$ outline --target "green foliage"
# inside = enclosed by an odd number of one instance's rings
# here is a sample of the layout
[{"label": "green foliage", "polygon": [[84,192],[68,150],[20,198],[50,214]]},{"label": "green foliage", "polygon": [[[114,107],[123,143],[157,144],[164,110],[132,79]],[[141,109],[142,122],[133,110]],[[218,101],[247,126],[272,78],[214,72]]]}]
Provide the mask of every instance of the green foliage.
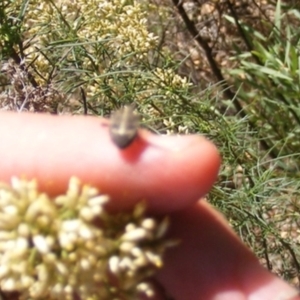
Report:
[{"label": "green foliage", "polygon": [[[299,64],[300,60],[299,49],[299,34],[293,24],[290,24],[285,20],[287,13],[282,14],[280,10],[280,2],[278,2],[275,18],[275,25],[271,29],[268,37],[260,38],[252,38],[258,35],[254,29],[244,31],[248,40],[252,42],[252,48],[250,52],[244,52],[233,58],[239,62],[239,68],[233,70],[229,73],[232,77],[232,82],[239,90],[238,96],[246,103],[246,110],[248,115],[259,130],[259,136],[263,137],[266,142],[276,157],[298,153],[300,142],[297,138],[300,131],[300,112],[299,108],[300,72]],[[299,160],[294,160],[295,166],[299,164]]]},{"label": "green foliage", "polygon": [[[237,93],[237,97],[243,104],[243,109],[247,117],[247,124],[249,131],[245,132],[243,144],[245,150],[232,139],[227,143],[236,149],[233,153],[242,151],[247,155],[237,157],[236,164],[231,164],[223,173],[220,181],[221,187],[217,187],[213,195],[213,202],[230,218],[233,226],[267,266],[267,267],[288,280],[292,280],[299,272],[300,249],[296,229],[299,225],[299,202],[300,124],[299,96],[300,86],[300,60],[299,27],[300,17],[294,10],[282,11],[282,5],[278,0],[274,16],[274,25],[266,22],[265,27],[269,35],[263,35],[255,29],[248,25],[240,23],[244,36],[250,47],[247,52],[236,44],[236,55],[231,59],[238,66],[231,70],[226,70]],[[227,16],[229,22],[234,23],[234,18]],[[226,183],[226,179],[230,183],[234,182],[234,188]],[[219,203],[221,195],[226,201]],[[231,155],[225,155],[226,162]]]},{"label": "green foliage", "polygon": [[[23,38],[22,42],[15,42],[12,33],[3,32],[2,39],[9,34],[11,38],[8,47],[19,53],[22,61],[39,86],[52,85],[59,91],[75,95],[80,102],[87,101],[88,112],[104,115],[126,103],[135,102],[146,102],[151,103],[154,98],[161,100],[177,98],[178,93],[188,89],[188,83],[173,72],[175,68],[170,67],[157,48],[157,37],[148,31],[146,24],[146,12],[142,10],[142,6],[132,1],[125,2],[120,0],[108,1],[90,1],[80,0],[72,2],[63,0],[59,5],[52,1],[33,1],[26,2],[26,12],[23,17],[24,20],[19,30]],[[20,1],[9,2],[4,12],[6,19],[13,19],[12,11],[18,11],[19,7],[25,6],[25,1]],[[83,105],[79,103],[71,108],[72,113],[83,113]],[[7,55],[5,51],[1,53],[7,58],[13,56]],[[64,108],[67,103],[63,103]]]}]

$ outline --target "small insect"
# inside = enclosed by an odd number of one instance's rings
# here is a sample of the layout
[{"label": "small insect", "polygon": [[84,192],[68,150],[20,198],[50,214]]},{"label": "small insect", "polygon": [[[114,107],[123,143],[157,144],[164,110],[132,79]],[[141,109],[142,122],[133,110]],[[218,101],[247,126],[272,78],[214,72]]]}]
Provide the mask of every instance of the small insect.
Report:
[{"label": "small insect", "polygon": [[133,142],[136,137],[138,133],[139,123],[139,116],[134,113],[134,105],[128,105],[112,113],[110,120],[109,131],[111,138],[115,145],[121,149],[123,149],[127,147]]}]

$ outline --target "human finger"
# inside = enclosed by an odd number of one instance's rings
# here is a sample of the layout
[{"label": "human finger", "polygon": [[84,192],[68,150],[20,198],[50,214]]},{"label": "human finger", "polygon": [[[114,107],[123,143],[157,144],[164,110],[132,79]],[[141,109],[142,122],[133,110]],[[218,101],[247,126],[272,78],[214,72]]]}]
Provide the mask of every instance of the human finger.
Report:
[{"label": "human finger", "polygon": [[111,197],[111,207],[121,209],[131,208],[134,204],[142,200],[146,201],[151,212],[168,212],[181,209],[196,201],[210,189],[217,176],[220,160],[218,152],[213,144],[204,138],[196,135],[186,136],[157,136],[141,129],[138,137],[126,149],[121,149],[113,143],[109,135],[107,121],[96,117],[76,116],[57,116],[25,113],[21,114],[2,112],[0,118],[0,156],[2,161],[0,171],[0,180],[9,181],[14,176],[30,179],[37,179],[40,189],[54,195],[64,192],[71,176],[77,176],[82,182],[97,186],[102,193],[108,193]]},{"label": "human finger", "polygon": [[170,249],[166,254],[164,267],[158,274],[157,279],[164,288],[167,294],[171,295],[171,299],[208,300],[293,300],[300,299],[296,290],[261,266],[258,260],[238,238],[229,226],[227,221],[205,201],[200,201],[184,210],[171,215],[170,238],[179,239],[180,243],[178,247]]}]

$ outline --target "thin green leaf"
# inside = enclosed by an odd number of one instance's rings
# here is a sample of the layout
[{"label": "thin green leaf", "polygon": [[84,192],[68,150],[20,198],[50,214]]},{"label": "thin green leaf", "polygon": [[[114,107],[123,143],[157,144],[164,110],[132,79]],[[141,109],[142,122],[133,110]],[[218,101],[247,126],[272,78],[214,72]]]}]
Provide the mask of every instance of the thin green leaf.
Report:
[{"label": "thin green leaf", "polygon": [[287,26],[286,31],[286,39],[287,41],[285,47],[285,56],[284,61],[285,63],[288,67],[290,70],[291,66],[290,54],[291,50],[291,44],[290,39],[291,41],[291,35],[290,28],[291,27]]},{"label": "thin green leaf", "polygon": [[281,17],[282,19],[281,10],[281,0],[278,0],[277,3],[275,12],[274,21],[276,27],[279,31],[281,28]]}]

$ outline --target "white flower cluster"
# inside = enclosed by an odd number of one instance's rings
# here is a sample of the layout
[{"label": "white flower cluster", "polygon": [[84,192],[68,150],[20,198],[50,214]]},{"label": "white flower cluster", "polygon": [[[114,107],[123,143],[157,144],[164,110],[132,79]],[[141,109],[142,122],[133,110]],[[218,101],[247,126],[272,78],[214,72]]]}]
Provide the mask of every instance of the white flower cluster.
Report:
[{"label": "white flower cluster", "polygon": [[[46,1],[32,0],[27,3],[22,22],[22,39],[29,42],[24,50],[25,58],[24,66],[30,70],[39,86],[44,86],[50,75],[52,84],[57,88],[72,90],[68,87],[75,87],[74,82],[79,81],[85,92],[86,97],[94,103],[98,102],[106,109],[112,109],[109,104],[112,100],[109,90],[113,91],[114,98],[129,99],[125,94],[130,93],[130,99],[134,98],[136,102],[143,102],[146,98],[159,99],[159,103],[166,101],[180,101],[178,93],[183,90],[187,90],[191,85],[187,78],[183,78],[176,74],[174,70],[168,67],[153,69],[151,61],[156,57],[159,37],[149,30],[148,24],[152,13],[159,15],[168,10],[163,8],[158,11],[144,1],[108,0],[68,0]],[[16,0],[10,2],[6,11],[9,17],[13,19],[16,12],[23,10],[23,0]],[[70,106],[73,113],[80,109],[80,105],[71,101]],[[54,99],[59,102],[59,107],[66,106],[66,99]],[[56,102],[54,112],[59,112]]]},{"label": "white flower cluster", "polygon": [[164,87],[180,88],[188,87],[192,85],[190,82],[188,82],[186,77],[182,77],[178,75],[171,69],[165,69],[157,68],[154,72],[154,76],[156,77],[157,81],[157,83]]},{"label": "white flower cluster", "polygon": [[71,178],[67,193],[52,199],[43,193],[38,193],[36,181],[27,182],[13,177],[11,185],[0,184],[0,289],[4,292],[18,292],[21,299],[73,299],[77,297],[88,300],[104,299],[135,299],[136,295],[141,292],[149,296],[153,295],[153,288],[143,280],[152,275],[156,268],[162,267],[162,255],[169,243],[162,240],[169,223],[165,220],[159,224],[153,219],[144,217],[145,207],[139,204],[132,213],[121,213],[117,215],[111,215],[104,211],[103,205],[109,200],[108,196],[99,194],[97,190],[89,186],[81,186],[79,180]]},{"label": "white flower cluster", "polygon": [[[38,66],[40,72],[45,72],[45,77],[52,67],[44,55],[37,55],[37,48],[46,50],[44,45],[51,41],[69,39],[71,34],[77,33],[73,37],[79,40],[87,53],[89,53],[84,60],[83,69],[88,69],[96,65],[101,65],[102,57],[98,52],[100,47],[106,48],[113,62],[122,60],[122,58],[132,56],[128,61],[136,63],[137,59],[145,59],[150,51],[157,47],[158,37],[148,31],[147,26],[147,12],[143,10],[142,6],[134,0],[132,3],[122,0],[76,0],[72,1],[66,0],[60,0],[55,2],[55,6],[52,2],[33,0],[28,3],[27,10],[24,19],[24,28],[26,28],[26,37],[30,38],[34,37],[34,43],[26,49],[27,56],[32,58]],[[64,53],[65,58],[74,60],[73,54],[68,55]],[[14,6],[17,7],[21,5],[22,1],[17,0]]]},{"label": "white flower cluster", "polygon": [[164,119],[163,122],[167,129],[166,131],[167,135],[171,135],[176,133],[181,134],[189,134],[189,127],[187,125],[181,126],[183,125],[176,125],[176,123],[174,122],[172,117],[167,118],[169,119]]}]

